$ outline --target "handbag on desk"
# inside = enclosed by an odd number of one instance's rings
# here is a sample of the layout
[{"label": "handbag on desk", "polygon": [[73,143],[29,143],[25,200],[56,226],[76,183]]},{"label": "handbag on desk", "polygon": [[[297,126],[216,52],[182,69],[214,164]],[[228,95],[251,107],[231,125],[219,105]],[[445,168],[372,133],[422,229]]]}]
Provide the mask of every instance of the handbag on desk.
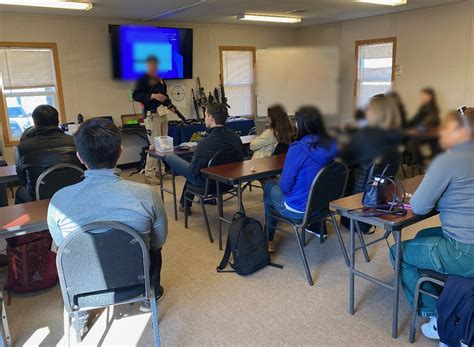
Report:
[{"label": "handbag on desk", "polygon": [[405,187],[394,177],[390,177],[385,175],[389,167],[388,163],[380,175],[374,175],[375,164],[370,170],[368,182],[365,187],[362,199],[363,208],[362,209],[363,216],[378,216],[386,214],[391,215],[405,215],[407,211],[404,207],[406,196]]}]

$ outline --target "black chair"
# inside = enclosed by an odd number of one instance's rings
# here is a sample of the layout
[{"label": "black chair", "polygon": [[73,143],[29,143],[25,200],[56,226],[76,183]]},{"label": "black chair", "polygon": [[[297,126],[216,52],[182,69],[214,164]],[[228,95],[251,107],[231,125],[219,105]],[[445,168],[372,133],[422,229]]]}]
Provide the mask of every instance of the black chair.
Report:
[{"label": "black chair", "polygon": [[150,284],[149,263],[148,249],[139,234],[128,226],[115,222],[97,222],[84,227],[68,236],[59,248],[56,261],[65,310],[65,327],[68,344],[69,344],[69,331],[72,324],[71,319],[75,318],[76,341],[80,343],[81,337],[79,323],[79,312],[116,305],[127,304],[149,300],[152,310],[152,321],[156,347],[160,345],[157,315],[157,307],[154,292]]},{"label": "black chair", "polygon": [[37,201],[51,198],[57,191],[65,187],[81,182],[84,178],[84,170],[76,165],[68,164],[59,164],[50,167],[39,176],[36,182],[35,192]]},{"label": "black chair", "polygon": [[251,128],[250,129],[248,133],[248,135],[257,135],[257,129],[255,126]]},{"label": "black chair", "polygon": [[[205,206],[205,202],[212,202],[219,198],[217,195],[217,189],[215,181],[206,177],[205,186],[196,186],[186,183],[184,199],[184,205],[185,227],[187,230],[188,224],[189,211],[188,202],[193,202],[195,196],[198,198],[205,221],[207,229],[209,240],[212,244],[214,242]],[[211,159],[208,163],[207,167],[210,167],[227,164],[243,161],[243,156],[241,152],[231,148],[225,148],[218,151]],[[224,200],[225,201],[236,196],[236,191],[233,185],[219,184],[221,194],[230,194],[230,197]]]},{"label": "black chair", "polygon": [[[304,249],[305,245],[304,239],[305,231],[305,227],[322,221],[324,222],[328,217],[332,221],[339,241],[344,258],[347,266],[349,266],[349,259],[347,253],[338,224],[335,218],[335,213],[329,209],[329,203],[342,197],[345,190],[348,174],[348,169],[344,164],[337,162],[333,162],[319,171],[312,183],[303,219],[299,220],[289,219],[280,215],[278,212],[273,209],[271,211],[272,216],[276,218],[280,221],[289,224],[293,229],[297,238],[309,284],[313,286],[313,280],[308,265]],[[268,225],[266,224],[265,229],[268,236]],[[321,235],[321,243],[325,235]],[[300,231],[302,235],[300,239]]]},{"label": "black chair", "polygon": [[448,275],[443,274],[436,272],[432,270],[421,270],[422,276],[418,281],[416,285],[414,296],[414,303],[412,313],[412,317],[409,335],[409,342],[412,343],[415,341],[416,328],[416,324],[418,313],[418,306],[419,300],[421,295],[426,295],[431,297],[435,299],[439,299],[439,296],[427,291],[422,289],[422,286],[427,283],[430,283],[439,286],[441,289],[444,285],[447,279]]},{"label": "black chair", "polygon": [[289,149],[289,145],[284,143],[278,142],[273,152],[273,156],[274,155],[286,154],[287,153]]}]

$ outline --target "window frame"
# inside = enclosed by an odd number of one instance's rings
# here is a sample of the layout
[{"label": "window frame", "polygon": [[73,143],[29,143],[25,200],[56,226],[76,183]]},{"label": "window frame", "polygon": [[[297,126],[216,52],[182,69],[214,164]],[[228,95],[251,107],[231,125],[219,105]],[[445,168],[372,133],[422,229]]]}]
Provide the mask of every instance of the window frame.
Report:
[{"label": "window frame", "polygon": [[[0,47],[5,48],[24,48],[47,49],[51,50],[53,55],[54,68],[56,81],[56,85],[57,105],[61,124],[66,122],[64,98],[63,93],[61,73],[57,44],[52,42],[18,42],[0,41]],[[8,116],[8,112],[6,107],[3,83],[0,78],[0,123],[2,128],[4,145],[6,147],[18,146],[19,140],[11,139],[8,130],[9,126]]]},{"label": "window frame", "polygon": [[[252,110],[253,114],[241,117],[254,118],[256,114],[256,106],[255,83],[255,75],[256,53],[256,46],[219,46],[220,71],[220,75],[224,76],[223,65],[224,64],[223,53],[225,51],[243,51],[248,52],[249,50],[252,54],[253,81],[252,86]],[[224,84],[224,79],[223,82]]]},{"label": "window frame", "polygon": [[357,108],[358,103],[359,87],[359,82],[358,78],[359,74],[359,47],[364,46],[373,45],[385,43],[392,43],[393,47],[392,54],[392,70],[391,83],[395,82],[396,72],[396,68],[397,46],[397,37],[388,37],[384,38],[372,39],[363,40],[359,40],[355,41],[355,65],[354,88],[354,103]]}]

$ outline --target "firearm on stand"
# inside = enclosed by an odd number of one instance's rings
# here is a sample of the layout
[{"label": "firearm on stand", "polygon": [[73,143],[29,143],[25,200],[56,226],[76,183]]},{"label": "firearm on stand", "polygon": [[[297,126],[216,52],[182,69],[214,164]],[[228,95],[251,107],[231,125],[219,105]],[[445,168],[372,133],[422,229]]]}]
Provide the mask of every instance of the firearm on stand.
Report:
[{"label": "firearm on stand", "polygon": [[203,111],[203,115],[205,116],[206,109],[206,105],[208,101],[205,93],[204,89],[201,84],[199,76],[198,78],[197,76],[198,93],[199,97],[198,101]]},{"label": "firearm on stand", "polygon": [[221,103],[225,104],[228,108],[231,108],[225,95],[225,89],[223,80],[222,75],[223,74],[219,74],[220,82],[220,89]]},{"label": "firearm on stand", "polygon": [[219,92],[217,88],[214,88],[214,100],[218,103],[222,102],[221,101],[219,96]]},{"label": "firearm on stand", "polygon": [[201,120],[199,112],[199,103],[197,99],[196,98],[195,94],[194,89],[192,89],[192,93],[193,103],[196,114],[197,120]]},{"label": "firearm on stand", "polygon": [[211,92],[209,92],[208,101],[210,103],[214,103],[215,101],[214,102],[214,97]]}]

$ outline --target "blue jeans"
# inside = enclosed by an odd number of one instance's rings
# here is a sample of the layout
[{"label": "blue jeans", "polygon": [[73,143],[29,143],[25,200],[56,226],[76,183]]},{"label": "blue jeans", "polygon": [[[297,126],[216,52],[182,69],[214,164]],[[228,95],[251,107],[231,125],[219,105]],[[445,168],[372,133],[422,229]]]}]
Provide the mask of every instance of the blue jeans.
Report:
[{"label": "blue jeans", "polygon": [[284,195],[281,189],[277,180],[274,180],[265,182],[263,187],[264,193],[264,202],[265,220],[268,230],[269,236],[270,241],[274,240],[275,230],[278,220],[271,216],[270,212],[271,208],[272,208],[282,216],[292,219],[299,220],[303,219],[304,213],[299,213],[291,211],[287,209],[284,203]]},{"label": "blue jeans", "polygon": [[[409,304],[413,307],[414,294],[417,281],[421,278],[420,269],[432,270],[441,273],[461,276],[463,277],[474,278],[474,244],[464,244],[445,236],[440,226],[423,230],[417,233],[414,239],[402,242],[401,278],[402,287],[406,295]],[[426,295],[422,295],[419,302],[420,314],[426,317],[436,315],[436,300]],[[435,287],[428,283],[422,289],[437,294]],[[395,246],[392,246],[390,253],[390,260],[394,263]]]},{"label": "blue jeans", "polygon": [[[201,175],[197,177],[192,175],[190,162],[187,161],[176,155],[172,154],[167,156],[166,157],[166,161],[176,175],[185,177],[186,181],[180,200],[180,205],[184,208],[184,195],[186,190],[186,186],[189,184],[202,187],[205,183]],[[194,195],[188,193],[188,197],[191,199],[194,198]],[[191,207],[192,203],[188,201],[188,206]]]}]

